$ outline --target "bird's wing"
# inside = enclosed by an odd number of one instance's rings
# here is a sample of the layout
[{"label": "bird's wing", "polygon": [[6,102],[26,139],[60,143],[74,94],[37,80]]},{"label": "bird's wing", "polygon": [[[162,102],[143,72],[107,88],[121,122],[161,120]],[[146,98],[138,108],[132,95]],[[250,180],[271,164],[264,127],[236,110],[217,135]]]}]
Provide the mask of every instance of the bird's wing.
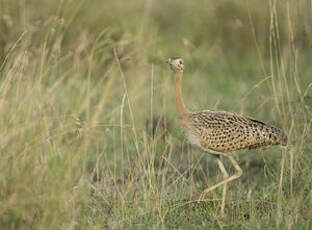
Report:
[{"label": "bird's wing", "polygon": [[212,111],[207,110],[190,114],[190,127],[195,135],[199,138],[201,146],[204,148],[220,152],[228,152],[246,148],[251,149],[269,145],[280,144],[280,140],[282,137],[283,132],[279,129],[265,124],[265,123],[237,114],[224,111]]}]

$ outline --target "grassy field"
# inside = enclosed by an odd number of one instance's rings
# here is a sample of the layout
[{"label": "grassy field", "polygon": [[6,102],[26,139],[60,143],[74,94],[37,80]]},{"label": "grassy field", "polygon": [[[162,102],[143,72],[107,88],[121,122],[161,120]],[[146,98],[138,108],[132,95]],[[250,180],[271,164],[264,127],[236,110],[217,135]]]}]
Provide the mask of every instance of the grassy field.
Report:
[{"label": "grassy field", "polygon": [[[291,1],[223,0],[219,1],[153,0],[114,1],[86,0],[50,1],[0,0],[0,229],[312,229],[312,139],[311,135],[312,113],[312,78],[311,73],[312,49],[312,4],[305,0]],[[246,115],[284,129],[290,139],[286,153],[277,147],[250,151],[241,151],[233,153],[244,172],[243,176],[229,185],[224,217],[220,215],[222,189],[210,193],[205,202],[195,202],[202,190],[223,179],[214,158],[189,146],[178,129],[176,119],[173,75],[165,62],[171,56],[182,56],[185,61],[183,85],[184,100],[189,110],[213,109],[228,110]],[[224,159],[227,170],[233,174],[235,169]]]}]

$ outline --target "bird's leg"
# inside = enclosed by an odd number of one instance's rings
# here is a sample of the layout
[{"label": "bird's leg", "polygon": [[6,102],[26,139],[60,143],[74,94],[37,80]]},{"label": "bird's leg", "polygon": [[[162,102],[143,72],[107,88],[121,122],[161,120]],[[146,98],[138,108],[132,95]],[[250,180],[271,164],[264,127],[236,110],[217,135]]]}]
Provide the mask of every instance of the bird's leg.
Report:
[{"label": "bird's leg", "polygon": [[[223,175],[223,178],[224,180],[228,178],[229,176],[229,175],[226,170],[219,156],[218,155],[217,161],[220,169]],[[222,196],[221,213],[222,217],[224,212],[225,200],[226,194],[227,184],[225,184],[223,185]]]},{"label": "bird's leg", "polygon": [[206,194],[220,186],[227,184],[229,182],[238,178],[242,175],[242,170],[238,164],[231,155],[226,155],[224,156],[228,157],[232,164],[236,170],[236,173],[230,177],[229,177],[218,183],[204,190],[204,191],[201,195],[199,199],[199,200],[203,200],[203,199],[206,195]]},{"label": "bird's leg", "polygon": [[[223,175],[223,178],[224,180],[228,178],[229,176],[226,170],[222,161],[221,160],[219,155],[218,154],[217,161],[218,165]],[[227,187],[227,183],[223,185],[222,197],[221,212],[222,217],[224,213],[224,211],[225,203]]]},{"label": "bird's leg", "polygon": [[[217,157],[217,162],[220,169],[223,175],[223,178],[224,180],[228,178],[229,176],[225,168],[223,163],[220,158],[222,156],[218,155],[214,155]],[[221,212],[222,217],[224,213],[225,202],[227,189],[227,184],[225,184],[223,186],[222,197]]]}]

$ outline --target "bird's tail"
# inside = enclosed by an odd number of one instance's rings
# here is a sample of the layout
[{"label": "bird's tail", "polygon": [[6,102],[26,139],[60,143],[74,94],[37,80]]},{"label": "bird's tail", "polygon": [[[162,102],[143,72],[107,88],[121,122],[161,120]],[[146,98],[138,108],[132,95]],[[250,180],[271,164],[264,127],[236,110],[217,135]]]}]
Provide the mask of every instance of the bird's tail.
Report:
[{"label": "bird's tail", "polygon": [[280,129],[279,143],[280,145],[285,146],[286,146],[288,142],[288,138],[286,134],[281,130]]},{"label": "bird's tail", "polygon": [[288,138],[286,134],[280,129],[276,127],[271,126],[270,129],[271,135],[268,137],[270,137],[268,141],[270,144],[271,145],[278,145],[287,146],[288,140]]}]

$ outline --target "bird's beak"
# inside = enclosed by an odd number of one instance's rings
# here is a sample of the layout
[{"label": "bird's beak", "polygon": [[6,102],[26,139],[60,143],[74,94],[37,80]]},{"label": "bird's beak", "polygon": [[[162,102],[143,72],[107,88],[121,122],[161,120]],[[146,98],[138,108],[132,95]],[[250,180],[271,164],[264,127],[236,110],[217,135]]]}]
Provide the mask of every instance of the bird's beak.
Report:
[{"label": "bird's beak", "polygon": [[171,58],[170,58],[165,62],[168,64],[170,64],[171,60]]}]

